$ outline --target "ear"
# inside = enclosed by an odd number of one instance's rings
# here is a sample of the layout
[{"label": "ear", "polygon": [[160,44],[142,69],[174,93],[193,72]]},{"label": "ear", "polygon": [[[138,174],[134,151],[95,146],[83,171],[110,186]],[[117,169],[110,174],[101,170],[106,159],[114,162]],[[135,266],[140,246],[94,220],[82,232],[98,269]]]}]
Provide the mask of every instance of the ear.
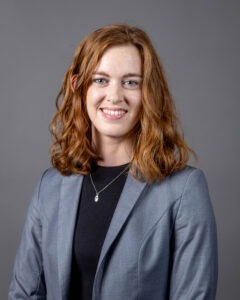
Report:
[{"label": "ear", "polygon": [[77,77],[79,75],[75,74],[73,76],[72,74],[70,81],[71,79],[71,86],[72,92],[74,92],[76,87]]}]

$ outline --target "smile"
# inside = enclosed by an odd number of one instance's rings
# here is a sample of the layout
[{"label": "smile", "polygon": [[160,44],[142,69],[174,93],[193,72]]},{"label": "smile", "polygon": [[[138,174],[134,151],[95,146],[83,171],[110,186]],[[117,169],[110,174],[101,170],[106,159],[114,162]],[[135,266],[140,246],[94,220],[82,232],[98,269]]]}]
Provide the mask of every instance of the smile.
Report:
[{"label": "smile", "polygon": [[103,108],[102,111],[103,113],[108,115],[115,116],[120,116],[124,115],[127,111],[122,109],[116,110],[107,109]]}]

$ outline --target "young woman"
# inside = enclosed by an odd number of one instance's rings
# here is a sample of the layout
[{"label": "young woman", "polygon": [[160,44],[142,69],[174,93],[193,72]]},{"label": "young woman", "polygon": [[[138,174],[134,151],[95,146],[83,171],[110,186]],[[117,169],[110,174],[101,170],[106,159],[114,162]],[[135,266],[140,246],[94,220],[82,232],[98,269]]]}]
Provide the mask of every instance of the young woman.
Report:
[{"label": "young woman", "polygon": [[14,273],[9,292],[9,299],[59,299],[130,300],[178,300],[215,299],[217,276],[217,249],[215,221],[203,171],[186,165],[190,150],[179,132],[174,106],[158,56],[148,36],[141,29],[124,25],[112,25],[98,29],[82,41],[76,50],[73,62],[67,72],[57,99],[57,112],[52,123],[52,133],[55,140],[52,149],[52,167],[44,173],[36,189],[29,210],[20,246],[15,262]]}]

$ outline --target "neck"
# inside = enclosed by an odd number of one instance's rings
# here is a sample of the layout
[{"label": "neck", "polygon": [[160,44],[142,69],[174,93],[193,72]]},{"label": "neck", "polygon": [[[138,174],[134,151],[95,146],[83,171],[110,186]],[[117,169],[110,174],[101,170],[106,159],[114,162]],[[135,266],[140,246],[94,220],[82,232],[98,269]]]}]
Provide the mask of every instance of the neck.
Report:
[{"label": "neck", "polygon": [[101,166],[117,166],[129,163],[131,161],[133,153],[133,143],[132,139],[127,139],[119,140],[115,138],[103,137],[99,138],[95,138],[93,142],[97,150],[99,155],[101,158],[101,160],[97,161],[97,164]]}]

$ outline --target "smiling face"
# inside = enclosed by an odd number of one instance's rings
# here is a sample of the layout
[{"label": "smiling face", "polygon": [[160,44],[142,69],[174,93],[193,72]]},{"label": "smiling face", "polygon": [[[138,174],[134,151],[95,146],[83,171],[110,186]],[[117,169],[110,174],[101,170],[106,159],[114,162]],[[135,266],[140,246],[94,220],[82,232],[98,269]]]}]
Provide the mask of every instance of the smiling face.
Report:
[{"label": "smiling face", "polygon": [[139,115],[141,107],[141,82],[142,78],[141,63],[141,58],[138,49],[132,45],[124,45],[122,46],[115,46],[108,49],[103,55],[98,65],[93,74],[91,83],[88,89],[86,97],[87,111],[92,124],[92,136],[94,142],[101,140],[105,137],[121,141],[124,140],[137,123],[139,119]]}]

